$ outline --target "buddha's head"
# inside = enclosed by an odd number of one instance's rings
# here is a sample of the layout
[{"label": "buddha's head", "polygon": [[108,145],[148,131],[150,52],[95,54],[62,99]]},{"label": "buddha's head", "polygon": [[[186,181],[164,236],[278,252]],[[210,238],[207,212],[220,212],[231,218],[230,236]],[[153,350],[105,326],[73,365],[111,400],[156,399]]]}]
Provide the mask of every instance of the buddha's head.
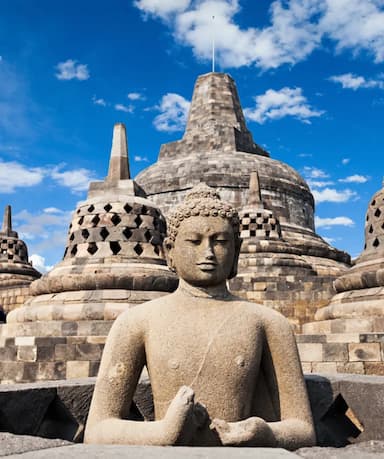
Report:
[{"label": "buddha's head", "polygon": [[168,219],[168,236],[165,241],[165,248],[169,267],[178,274],[180,278],[193,285],[200,286],[213,286],[218,285],[235,276],[237,272],[237,266],[241,243],[239,232],[239,219],[237,211],[230,205],[220,200],[218,193],[213,189],[204,184],[200,184],[192,189],[186,196],[184,202],[177,206]]}]

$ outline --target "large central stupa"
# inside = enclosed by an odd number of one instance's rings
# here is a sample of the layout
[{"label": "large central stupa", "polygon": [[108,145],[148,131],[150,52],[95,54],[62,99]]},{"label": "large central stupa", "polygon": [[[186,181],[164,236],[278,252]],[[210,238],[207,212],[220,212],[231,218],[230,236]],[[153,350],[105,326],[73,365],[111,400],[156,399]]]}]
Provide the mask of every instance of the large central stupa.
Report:
[{"label": "large central stupa", "polygon": [[[289,280],[286,275],[277,275],[278,279],[266,284],[264,291],[253,297],[257,301],[274,303],[281,310],[289,303],[292,307],[287,314],[298,325],[312,319],[316,308],[326,305],[334,293],[331,282],[344,271],[351,261],[349,255],[332,247],[316,234],[314,224],[314,199],[306,182],[292,167],[271,158],[268,152],[255,143],[247,127],[234,80],[227,73],[210,73],[197,77],[186,129],[182,139],[161,146],[158,162],[143,171],[136,177],[136,181],[146,191],[147,195],[166,215],[173,206],[182,200],[186,192],[201,181],[212,187],[217,188],[222,198],[240,209],[248,204],[250,175],[253,171],[258,173],[262,206],[271,211],[280,222],[283,238],[289,246],[295,248],[298,255],[302,256],[305,263],[309,264],[313,271],[308,284],[307,273],[300,282],[296,276],[293,297],[283,286]],[[267,264],[246,269],[247,284],[252,286],[252,278],[268,278]],[[251,299],[252,295],[245,294],[240,285],[236,292]],[[286,290],[283,295],[274,296],[270,292]],[[239,275],[246,274],[240,270]]]}]

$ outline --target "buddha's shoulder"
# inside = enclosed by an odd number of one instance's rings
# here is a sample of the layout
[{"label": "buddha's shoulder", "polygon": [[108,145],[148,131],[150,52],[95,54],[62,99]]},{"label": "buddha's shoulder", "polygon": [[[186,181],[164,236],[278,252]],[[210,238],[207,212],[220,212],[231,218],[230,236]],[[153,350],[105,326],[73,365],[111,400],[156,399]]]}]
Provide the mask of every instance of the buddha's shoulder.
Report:
[{"label": "buddha's shoulder", "polygon": [[232,300],[241,314],[245,314],[251,321],[253,317],[253,319],[259,321],[268,327],[272,327],[276,326],[283,327],[291,327],[288,319],[279,312],[275,310],[270,307],[257,303],[250,302],[245,300],[238,297],[233,296]]}]

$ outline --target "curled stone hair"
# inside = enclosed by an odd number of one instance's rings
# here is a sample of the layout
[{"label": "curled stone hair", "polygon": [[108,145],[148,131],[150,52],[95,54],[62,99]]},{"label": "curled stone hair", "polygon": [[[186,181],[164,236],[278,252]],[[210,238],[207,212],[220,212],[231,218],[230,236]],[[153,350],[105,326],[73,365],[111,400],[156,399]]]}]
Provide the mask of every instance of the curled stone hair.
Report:
[{"label": "curled stone hair", "polygon": [[239,219],[238,212],[228,203],[221,201],[220,196],[216,190],[203,183],[200,183],[187,193],[184,202],[177,206],[175,210],[168,216],[168,225],[167,244],[171,244],[175,241],[181,221],[193,216],[214,217],[219,217],[229,220],[234,230],[235,240],[236,245],[240,244],[239,229]]}]

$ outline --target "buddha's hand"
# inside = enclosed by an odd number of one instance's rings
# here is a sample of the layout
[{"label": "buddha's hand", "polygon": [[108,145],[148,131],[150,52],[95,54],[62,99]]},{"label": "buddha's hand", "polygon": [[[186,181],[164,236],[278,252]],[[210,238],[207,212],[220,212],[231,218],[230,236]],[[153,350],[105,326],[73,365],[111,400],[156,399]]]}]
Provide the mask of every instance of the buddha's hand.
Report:
[{"label": "buddha's hand", "polygon": [[252,417],[245,420],[237,422],[228,422],[218,419],[213,419],[210,425],[210,429],[215,430],[224,446],[272,446],[275,442],[273,434],[269,426],[262,418],[256,417]]},{"label": "buddha's hand", "polygon": [[207,413],[204,407],[198,403],[194,403],[194,392],[190,387],[182,386],[177,393],[175,397],[172,401],[167,411],[163,420],[164,426],[164,434],[166,439],[166,443],[171,445],[176,444],[181,445],[188,445],[193,437],[197,429],[203,426],[208,418]]}]

